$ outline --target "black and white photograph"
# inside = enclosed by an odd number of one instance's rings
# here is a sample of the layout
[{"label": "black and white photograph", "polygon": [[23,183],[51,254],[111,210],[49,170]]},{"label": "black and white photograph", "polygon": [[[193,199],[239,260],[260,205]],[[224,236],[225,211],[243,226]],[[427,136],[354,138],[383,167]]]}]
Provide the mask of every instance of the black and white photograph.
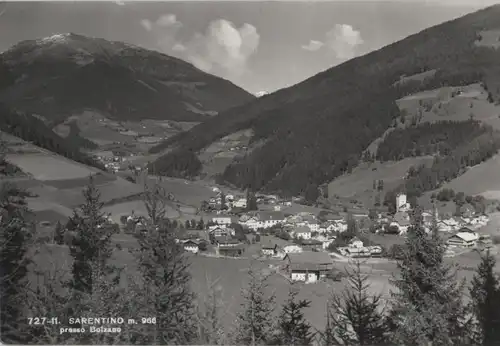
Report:
[{"label": "black and white photograph", "polygon": [[500,169],[500,0],[365,0],[89,1],[0,1],[0,343],[14,345],[182,345],[309,346],[358,345],[487,346],[500,345]]}]

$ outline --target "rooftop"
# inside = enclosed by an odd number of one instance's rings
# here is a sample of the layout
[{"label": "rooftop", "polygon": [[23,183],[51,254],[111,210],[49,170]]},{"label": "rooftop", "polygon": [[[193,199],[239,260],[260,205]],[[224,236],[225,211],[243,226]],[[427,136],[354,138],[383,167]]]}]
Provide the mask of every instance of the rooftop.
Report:
[{"label": "rooftop", "polygon": [[320,264],[330,264],[334,263],[328,253],[324,252],[305,251],[298,253],[288,253],[285,258],[287,258],[292,263],[299,263]]},{"label": "rooftop", "polygon": [[294,229],[295,234],[296,233],[300,233],[298,234],[305,233],[311,233],[311,231],[310,227],[306,226],[301,226]]},{"label": "rooftop", "polygon": [[285,220],[286,217],[284,213],[280,211],[263,211],[258,213],[259,215],[259,219],[262,221],[279,220],[277,221]]},{"label": "rooftop", "polygon": [[457,237],[465,241],[471,241],[478,240],[479,236],[475,233],[467,232],[458,232],[458,233],[451,237],[450,238],[450,239],[456,237]]}]

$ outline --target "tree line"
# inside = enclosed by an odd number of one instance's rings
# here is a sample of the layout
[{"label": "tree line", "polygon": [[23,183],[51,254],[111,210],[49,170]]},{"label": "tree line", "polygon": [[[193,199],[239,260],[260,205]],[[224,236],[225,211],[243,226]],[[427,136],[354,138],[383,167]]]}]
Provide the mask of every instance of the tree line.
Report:
[{"label": "tree line", "polygon": [[[188,258],[166,222],[166,192],[159,186],[145,187],[144,202],[148,211],[149,231],[138,238],[138,247],[130,250],[137,271],[136,275],[112,261],[115,249],[112,238],[114,230],[106,226],[99,193],[92,180],[84,190],[85,202],[74,211],[64,232],[72,233],[69,250],[72,261],[71,268],[66,272],[62,269],[49,270],[38,267],[33,258],[34,240],[37,236],[34,225],[29,222],[26,193],[13,185],[3,184],[0,190],[0,260],[2,265],[1,282],[1,333],[3,342],[23,344],[108,344],[303,345],[321,344],[326,345],[493,345],[500,342],[500,285],[495,270],[495,258],[489,253],[484,254],[468,292],[463,281],[457,279],[456,269],[444,262],[445,245],[434,224],[430,232],[426,232],[419,207],[412,215],[412,223],[392,280],[391,299],[387,300],[380,294],[374,294],[362,263],[356,262],[347,272],[346,286],[343,290],[333,292],[327,301],[325,326],[318,331],[306,318],[311,299],[299,297],[300,286],[291,284],[286,301],[279,306],[268,276],[251,266],[248,272],[249,282],[242,292],[240,309],[233,327],[229,329],[223,322],[223,303],[220,290],[211,282],[203,303],[197,301],[193,290]],[[29,316],[57,317],[62,322],[77,316],[104,316],[145,317],[144,323],[124,326],[119,334],[80,333],[60,334],[58,325],[29,325]],[[84,328],[89,326],[76,323],[72,328]],[[464,297],[469,293],[470,302]]]},{"label": "tree line", "polygon": [[444,156],[449,155],[452,151],[465,143],[472,141],[481,135],[492,131],[491,127],[485,125],[481,125],[478,121],[469,120],[467,121],[442,121],[435,123],[425,123],[405,128],[399,128],[395,129],[388,134],[379,145],[376,156],[377,160],[384,161],[397,161],[409,157],[413,157],[438,154]]},{"label": "tree line", "polygon": [[487,131],[472,139],[460,145],[446,155],[439,156],[435,156],[432,163],[429,165],[423,164],[417,167],[413,166],[408,170],[405,180],[401,185],[392,190],[387,192],[383,203],[389,206],[393,205],[392,198],[399,192],[405,192],[408,196],[409,200],[413,201],[427,191],[431,191],[439,188],[444,184],[458,177],[466,172],[471,167],[481,163],[494,156],[500,148],[500,135],[495,131]]},{"label": "tree line", "polygon": [[80,150],[91,145],[81,137],[72,135],[67,138],[63,138],[59,136],[48,127],[47,127],[43,121],[31,115],[17,112],[0,103],[0,130],[9,134],[19,137],[24,140],[32,143],[40,147],[75,161],[104,170],[104,166],[99,162],[90,156]]}]

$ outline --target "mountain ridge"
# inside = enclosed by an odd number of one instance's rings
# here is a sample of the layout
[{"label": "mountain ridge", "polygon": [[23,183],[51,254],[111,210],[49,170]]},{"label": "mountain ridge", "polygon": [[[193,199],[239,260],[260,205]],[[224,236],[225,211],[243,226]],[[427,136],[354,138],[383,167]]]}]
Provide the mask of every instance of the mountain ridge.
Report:
[{"label": "mountain ridge", "polygon": [[53,121],[58,122],[82,110],[91,109],[105,113],[110,117],[125,120],[154,119],[202,122],[223,110],[251,100],[256,97],[227,80],[211,75],[180,59],[147,49],[122,42],[89,37],[78,34],[68,34],[58,34],[45,38],[22,41],[0,54],[0,75],[8,75],[9,82],[0,84],[0,101],[23,112],[34,113]]},{"label": "mountain ridge", "polygon": [[[220,138],[245,128],[254,129],[254,140],[266,139],[266,144],[237,158],[225,170],[219,180],[244,188],[282,192],[293,195],[302,194],[317,195],[318,186],[352,170],[360,160],[362,154],[373,140],[380,137],[402,113],[395,101],[414,92],[447,86],[455,86],[481,83],[486,87],[490,101],[498,101],[500,94],[500,55],[498,50],[477,44],[485,30],[500,30],[500,5],[496,5],[429,28],[380,49],[321,72],[298,84],[221,113],[218,117],[194,127],[189,131],[169,139],[151,151],[158,152],[167,149],[171,158],[181,152],[196,156],[199,151]],[[426,80],[397,84],[401,77],[425,72],[436,69],[434,74]],[[157,173],[169,175],[168,158],[160,158],[154,165]]]}]

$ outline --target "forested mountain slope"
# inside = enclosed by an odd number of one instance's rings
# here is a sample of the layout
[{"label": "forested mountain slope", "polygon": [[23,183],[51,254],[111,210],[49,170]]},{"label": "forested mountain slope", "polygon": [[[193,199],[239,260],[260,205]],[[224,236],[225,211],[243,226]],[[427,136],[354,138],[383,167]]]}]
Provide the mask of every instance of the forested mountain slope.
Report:
[{"label": "forested mountain slope", "polygon": [[40,147],[75,161],[104,170],[104,166],[90,156],[81,151],[81,141],[75,140],[79,138],[73,136],[66,138],[62,138],[55,133],[39,119],[33,116],[27,114],[23,114],[12,110],[0,103],[0,130],[6,133],[11,134]]},{"label": "forested mountain slope", "polygon": [[[483,31],[500,30],[500,5],[496,5],[452,21],[435,26],[371,53],[351,60],[320,73],[292,87],[281,90],[225,112],[187,132],[170,139],[152,150],[158,152],[167,148],[172,150],[153,165],[158,173],[178,175],[196,175],[201,167],[194,154],[220,138],[241,129],[250,128],[255,132],[253,140],[265,139],[265,144],[228,166],[222,176],[222,180],[240,187],[251,187],[255,189],[281,192],[292,195],[303,194],[314,195],[319,185],[349,171],[356,166],[364,151],[372,141],[381,136],[401,113],[395,101],[414,92],[448,86],[458,86],[481,82],[489,92],[491,101],[498,101],[500,94],[500,51],[493,48],[480,39]],[[397,83],[403,75],[407,76],[435,69],[434,74],[422,81],[417,80],[404,83]],[[190,167],[176,167],[174,158],[184,156],[183,164]]]}]

